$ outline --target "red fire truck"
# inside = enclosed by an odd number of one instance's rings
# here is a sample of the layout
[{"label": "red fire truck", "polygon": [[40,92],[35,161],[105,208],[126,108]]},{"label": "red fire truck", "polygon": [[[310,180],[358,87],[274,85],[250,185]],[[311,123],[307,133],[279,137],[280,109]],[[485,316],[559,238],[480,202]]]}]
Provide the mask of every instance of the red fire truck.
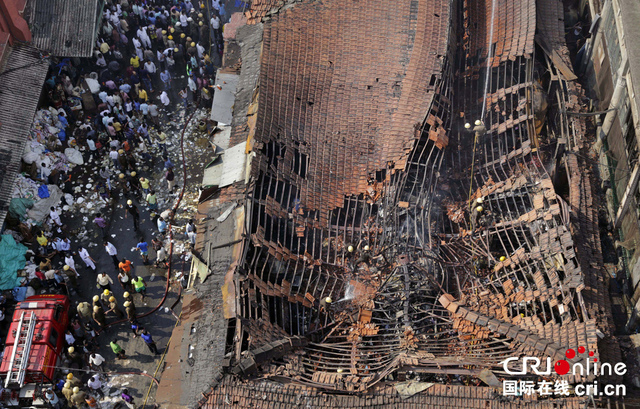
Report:
[{"label": "red fire truck", "polygon": [[68,297],[63,295],[44,294],[32,296],[17,304],[7,337],[4,351],[0,365],[0,380],[4,389],[0,395],[0,400],[4,406],[17,407],[30,407],[43,405],[38,392],[44,385],[50,385],[54,383],[54,375],[60,363],[65,341],[64,335],[69,323],[69,315],[70,301]]}]

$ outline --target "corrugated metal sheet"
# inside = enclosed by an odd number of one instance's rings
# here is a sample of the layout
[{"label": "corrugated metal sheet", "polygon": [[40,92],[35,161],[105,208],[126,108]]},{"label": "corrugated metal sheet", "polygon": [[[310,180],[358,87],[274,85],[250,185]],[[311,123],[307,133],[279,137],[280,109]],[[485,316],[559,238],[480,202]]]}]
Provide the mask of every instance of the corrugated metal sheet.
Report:
[{"label": "corrugated metal sheet", "polygon": [[18,45],[11,50],[5,70],[0,75],[0,175],[0,226],[4,223],[12,193],[16,176],[20,169],[22,155],[48,68],[48,61],[41,58],[38,50],[31,46],[23,45]]},{"label": "corrugated metal sheet", "polygon": [[73,57],[90,57],[93,49],[99,0],[30,0],[25,12],[32,32],[33,45],[40,49],[51,52],[54,56]]}]

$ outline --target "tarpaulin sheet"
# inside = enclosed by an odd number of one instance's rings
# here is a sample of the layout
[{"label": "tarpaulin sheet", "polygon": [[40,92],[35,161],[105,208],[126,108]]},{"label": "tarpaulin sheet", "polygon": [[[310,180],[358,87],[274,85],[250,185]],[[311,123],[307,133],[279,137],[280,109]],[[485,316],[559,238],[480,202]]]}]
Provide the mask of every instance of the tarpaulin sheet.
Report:
[{"label": "tarpaulin sheet", "polygon": [[27,216],[34,221],[39,224],[49,215],[50,209],[52,206],[56,206],[60,201],[61,197],[63,196],[63,192],[55,185],[48,185],[50,197],[37,201],[31,209],[27,212]]},{"label": "tarpaulin sheet", "polygon": [[26,256],[27,247],[19,243],[17,243],[11,235],[8,234],[0,236],[0,290],[4,290],[11,289],[17,286],[21,281],[17,276],[17,271],[23,269],[26,264]]},{"label": "tarpaulin sheet", "polygon": [[26,198],[13,198],[10,203],[9,210],[10,217],[17,220],[21,221],[25,220],[26,216],[27,210],[33,206],[34,202],[33,200]]}]

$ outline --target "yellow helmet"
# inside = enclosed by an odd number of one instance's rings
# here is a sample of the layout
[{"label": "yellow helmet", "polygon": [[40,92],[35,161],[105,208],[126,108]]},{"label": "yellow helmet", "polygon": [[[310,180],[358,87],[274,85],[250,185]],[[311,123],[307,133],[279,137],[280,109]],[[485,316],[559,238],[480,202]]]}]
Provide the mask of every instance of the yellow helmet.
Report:
[{"label": "yellow helmet", "polygon": [[64,265],[63,269],[65,270],[65,271],[70,269],[70,266],[68,265]]},{"label": "yellow helmet", "polygon": [[128,307],[132,304],[131,303],[130,301],[126,301],[123,305],[125,306],[123,307]]},{"label": "yellow helmet", "polygon": [[203,22],[201,20],[199,23],[199,26],[203,26]]},{"label": "yellow helmet", "polygon": [[100,307],[96,305],[97,306],[94,306],[93,310],[94,312],[98,312],[100,309]]},{"label": "yellow helmet", "polygon": [[[67,373],[67,379],[70,380],[74,378],[74,377],[73,373],[69,373],[68,375]],[[69,349],[73,348],[74,347],[70,347]]]},{"label": "yellow helmet", "polygon": [[103,293],[106,297],[107,296],[110,294],[110,291],[107,289],[105,289]]},{"label": "yellow helmet", "polygon": [[167,32],[166,30],[162,30],[162,34],[164,35],[168,33]]},{"label": "yellow helmet", "polygon": [[181,33],[180,37],[183,38],[187,37],[186,36],[185,33]]},{"label": "yellow helmet", "polygon": [[191,37],[187,37],[186,40],[187,42],[191,42],[192,41]]},{"label": "yellow helmet", "polygon": [[128,200],[127,203],[128,205],[132,205],[133,204],[132,200]]},{"label": "yellow helmet", "polygon": [[332,301],[331,297],[326,297],[325,300],[326,303],[331,303]]},{"label": "yellow helmet", "polygon": [[191,44],[191,47],[195,47],[196,43],[195,45],[195,42],[191,42],[190,46]]},{"label": "yellow helmet", "polygon": [[132,171],[131,174],[132,177],[135,177],[136,176],[136,172],[134,171]]},{"label": "yellow helmet", "polygon": [[115,302],[116,300],[117,299],[113,296],[112,295],[109,299],[110,302]]},{"label": "yellow helmet", "polygon": [[168,38],[169,40],[173,40],[173,36],[171,35],[169,35]]},{"label": "yellow helmet", "polygon": [[100,296],[96,295],[93,297],[93,301],[95,302],[99,301],[99,297]]},{"label": "yellow helmet", "polygon": [[68,382],[65,382],[64,387],[65,388],[69,389],[71,386],[72,385]]},{"label": "yellow helmet", "polygon": [[128,292],[124,292],[123,297],[126,298],[130,296],[130,295]]},{"label": "yellow helmet", "polygon": [[79,393],[80,390],[79,387],[75,386],[77,387],[74,387],[72,391],[73,391],[74,395],[75,394]]},{"label": "yellow helmet", "polygon": [[502,262],[506,260],[506,257],[505,256],[501,256],[499,260]]},{"label": "yellow helmet", "polygon": [[201,13],[199,13],[198,16],[199,18],[203,18],[203,14]]},{"label": "yellow helmet", "polygon": [[124,154],[124,150],[123,149],[119,149],[118,152],[120,154]]},{"label": "yellow helmet", "polygon": [[175,31],[174,27],[173,29],[172,27],[170,30],[171,33],[174,33]]},{"label": "yellow helmet", "polygon": [[482,212],[484,210],[482,206],[477,206],[476,209],[477,212]]},{"label": "yellow helmet", "polygon": [[[72,354],[73,352],[74,354],[75,348],[73,346],[68,348],[68,353]],[[69,378],[67,379],[72,379],[73,375],[71,374],[68,375],[72,375],[71,378],[67,377]]]},{"label": "yellow helmet", "polygon": [[176,48],[174,48],[174,52],[177,52],[175,53],[179,52],[179,50],[176,46]]},{"label": "yellow helmet", "polygon": [[200,8],[204,9],[205,7],[204,3],[201,3],[200,6]]},{"label": "yellow helmet", "polygon": [[119,173],[119,178],[122,179],[126,176],[125,175],[121,173],[120,175]]}]

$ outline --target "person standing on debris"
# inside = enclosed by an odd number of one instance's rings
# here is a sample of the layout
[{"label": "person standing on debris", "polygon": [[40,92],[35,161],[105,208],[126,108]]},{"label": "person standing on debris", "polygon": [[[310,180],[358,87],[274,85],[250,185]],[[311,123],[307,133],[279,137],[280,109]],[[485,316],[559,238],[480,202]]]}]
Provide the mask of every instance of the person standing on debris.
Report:
[{"label": "person standing on debris", "polygon": [[113,284],[112,278],[105,273],[103,272],[97,275],[97,284],[101,290],[102,289],[110,290],[110,285]]},{"label": "person standing on debris", "polygon": [[50,209],[50,214],[49,214],[51,219],[58,227],[62,227],[62,223],[60,217],[60,215],[53,205]]},{"label": "person standing on debris", "polygon": [[100,372],[104,372],[104,369],[103,365],[105,361],[106,361],[104,357],[97,353],[91,353],[89,359],[89,364],[91,369],[95,371],[99,370]]},{"label": "person standing on debris", "polygon": [[143,330],[141,336],[141,337],[149,349],[154,355],[158,355],[158,350],[156,345],[151,335],[147,330]]},{"label": "person standing on debris", "polygon": [[85,403],[86,393],[80,390],[80,388],[76,386],[72,389],[73,395],[71,396],[70,403],[77,409],[81,409]]},{"label": "person standing on debris", "polygon": [[146,241],[145,242],[143,238],[142,237],[136,247],[137,249],[140,253],[143,260],[143,265],[147,265],[149,260],[148,257],[148,245]]},{"label": "person standing on debris", "polygon": [[168,189],[169,193],[173,193],[173,192],[175,185],[175,176],[172,168],[169,168],[166,173],[165,176],[168,185]]},{"label": "person standing on debris", "polygon": [[164,235],[166,231],[167,227],[167,224],[163,217],[159,217],[157,223],[158,230],[160,234]]},{"label": "person standing on debris", "polygon": [[71,387],[71,383],[67,381],[68,382],[65,382],[63,387],[61,391],[66,400],[70,403],[71,398],[73,394],[73,388]]},{"label": "person standing on debris", "polygon": [[157,197],[156,194],[155,190],[150,190],[150,191],[146,196],[146,200],[150,211],[154,211],[158,209]]},{"label": "person standing on debris", "polygon": [[136,292],[140,294],[142,296],[142,300],[144,301],[146,294],[146,284],[142,277],[140,276],[139,276],[133,280],[132,279],[132,283]]},{"label": "person standing on debris", "polygon": [[95,393],[99,395],[102,400],[105,396],[104,392],[102,390],[102,383],[99,378],[98,374],[94,374],[89,380],[86,385]]},{"label": "person standing on debris", "polygon": [[94,273],[96,272],[95,260],[90,256],[88,252],[84,247],[80,246],[78,252],[79,255],[88,268],[91,268]]},{"label": "person standing on debris", "polygon": [[132,200],[128,200],[127,203],[127,209],[126,207],[127,213],[125,214],[125,218],[127,218],[129,213],[131,216],[133,218],[134,230],[138,231],[139,227],[139,219],[140,217],[138,209],[136,205],[134,205]]},{"label": "person standing on debris", "polygon": [[120,359],[126,359],[126,351],[117,343],[117,339],[113,339],[110,343],[110,346],[114,354],[116,354],[117,358]]},{"label": "person standing on debris", "polygon": [[106,237],[106,229],[107,225],[106,220],[102,217],[101,213],[96,213],[93,222],[100,228],[102,233],[102,237]]},{"label": "person standing on debris", "polygon": [[115,246],[111,243],[107,241],[104,241],[104,245],[105,249],[107,252],[112,258],[115,268],[118,269],[119,261],[117,255],[117,250]]},{"label": "person standing on debris", "polygon": [[149,179],[142,177],[139,178],[140,186],[144,194],[145,197],[145,199],[148,194],[150,190],[150,183]]},{"label": "person standing on debris", "polygon": [[186,227],[186,233],[192,247],[194,247],[196,243],[196,227],[193,219],[190,219],[187,224]]}]

